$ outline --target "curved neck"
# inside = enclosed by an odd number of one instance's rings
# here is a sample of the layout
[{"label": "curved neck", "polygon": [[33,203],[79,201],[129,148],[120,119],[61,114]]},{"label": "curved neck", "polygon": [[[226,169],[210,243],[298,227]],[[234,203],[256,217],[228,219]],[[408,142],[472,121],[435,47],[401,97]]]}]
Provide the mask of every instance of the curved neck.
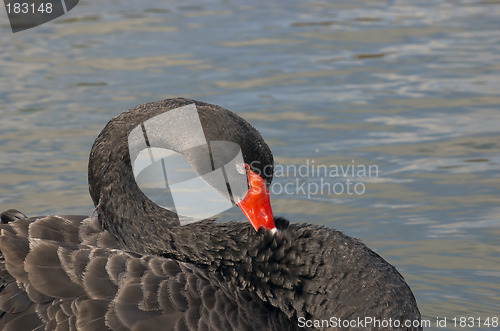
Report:
[{"label": "curved neck", "polygon": [[[177,112],[170,116],[163,116],[164,113],[189,105],[195,104],[201,127],[198,127],[196,133],[201,129],[206,141],[226,141],[235,142],[241,147],[244,161],[249,164],[253,162],[262,169],[257,169],[269,183],[273,176],[263,169],[273,163],[271,152],[256,129],[235,114],[221,107],[191,100],[179,98],[159,101],[137,106],[122,113],[111,120],[101,132],[94,143],[90,154],[89,165],[89,190],[99,216],[102,226],[113,234],[120,244],[130,250],[145,253],[161,253],[167,255],[182,255],[172,237],[175,231],[186,232],[186,227],[181,227],[176,214],[155,204],[141,191],[135,179],[131,162],[130,148],[135,152],[139,148],[135,145],[140,145],[131,133],[144,127],[144,123],[160,115],[183,124],[183,112]],[[174,150],[178,147],[181,151],[194,139],[190,133],[180,129],[168,122],[161,123],[154,131],[156,139],[149,139],[149,147],[158,147],[169,146]],[[197,233],[204,240],[210,241],[209,236],[205,233]]]},{"label": "curved neck", "polygon": [[97,210],[99,220],[103,227],[111,233],[125,249],[138,253],[157,253],[163,251],[175,251],[171,243],[169,229],[180,224],[176,214],[153,203],[140,189],[137,184],[133,173],[127,141],[129,133],[136,127],[152,116],[166,110],[159,107],[141,110],[139,105],[134,111],[127,111],[112,119],[106,126],[95,140],[90,154],[88,171],[89,191]]}]

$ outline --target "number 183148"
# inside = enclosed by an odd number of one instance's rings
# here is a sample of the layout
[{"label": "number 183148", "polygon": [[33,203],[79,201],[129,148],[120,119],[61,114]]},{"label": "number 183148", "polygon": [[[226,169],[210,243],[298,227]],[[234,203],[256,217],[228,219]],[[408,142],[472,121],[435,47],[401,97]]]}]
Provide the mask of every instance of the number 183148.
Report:
[{"label": "number 183148", "polygon": [[465,328],[463,327],[471,328],[475,328],[479,327],[486,328],[497,328],[499,325],[499,318],[497,317],[489,317],[485,318],[475,317],[455,317],[451,319],[453,320],[454,327],[458,327]]},{"label": "number 183148", "polygon": [[45,3],[24,2],[22,3],[6,3],[6,7],[8,14],[31,14],[40,13],[44,14],[44,13],[48,14],[52,13],[53,8],[52,7],[52,3],[49,2]]}]

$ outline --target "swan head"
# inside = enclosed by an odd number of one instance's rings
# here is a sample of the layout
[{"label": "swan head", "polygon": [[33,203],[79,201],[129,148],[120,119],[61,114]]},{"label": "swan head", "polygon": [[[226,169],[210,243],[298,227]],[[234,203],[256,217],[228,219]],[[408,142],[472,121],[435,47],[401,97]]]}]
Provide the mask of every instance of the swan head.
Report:
[{"label": "swan head", "polygon": [[[179,226],[211,218],[235,205],[239,207],[256,231],[261,227],[276,233],[268,192],[272,180],[273,162],[272,153],[257,130],[242,118],[222,107],[185,99],[170,99],[138,106],[128,110],[111,120],[101,133],[94,144],[89,163],[89,186],[94,203],[99,206],[103,200],[116,199],[124,187],[135,192],[129,199],[143,199],[165,209],[177,217]],[[103,172],[98,163],[118,163],[107,168],[107,172],[93,177],[92,172]],[[108,172],[120,172],[121,176],[112,175],[105,185],[101,184]],[[116,180],[133,182],[125,185],[111,182],[111,177]],[[104,188],[116,185],[105,193]]]}]

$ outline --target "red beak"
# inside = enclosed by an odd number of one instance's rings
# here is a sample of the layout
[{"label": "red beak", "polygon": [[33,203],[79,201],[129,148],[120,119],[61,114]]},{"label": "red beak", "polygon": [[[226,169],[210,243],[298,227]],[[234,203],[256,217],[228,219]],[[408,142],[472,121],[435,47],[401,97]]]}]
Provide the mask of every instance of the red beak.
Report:
[{"label": "red beak", "polygon": [[247,178],[249,186],[249,190],[243,199],[236,203],[257,232],[260,227],[276,232],[277,231],[275,225],[270,203],[269,194],[267,190],[265,182],[263,178],[249,169],[248,165],[244,165],[247,170]]}]

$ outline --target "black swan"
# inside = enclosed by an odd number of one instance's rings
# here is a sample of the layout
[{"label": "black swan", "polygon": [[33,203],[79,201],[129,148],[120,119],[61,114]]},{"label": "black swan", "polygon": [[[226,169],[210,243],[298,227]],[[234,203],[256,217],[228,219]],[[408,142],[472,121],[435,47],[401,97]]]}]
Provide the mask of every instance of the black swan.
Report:
[{"label": "black swan", "polygon": [[[221,107],[192,100],[178,98],[149,103],[132,108],[112,119],[98,136],[91,150],[89,162],[89,190],[98,216],[50,216],[29,218],[13,208],[1,214],[0,259],[0,330],[221,330],[386,329],[420,330],[420,314],[412,291],[395,268],[359,241],[334,230],[315,225],[291,223],[283,218],[273,218],[266,188],[271,184],[273,159],[269,148],[255,128],[235,114]],[[250,222],[217,222],[207,219],[184,225],[174,212],[155,203],[138,186],[133,169],[133,145],[140,143],[131,139],[133,130],[144,130],[144,123],[155,116],[190,106],[195,108],[207,142],[233,142],[240,147],[244,164],[236,164],[235,171],[245,178],[245,192],[232,192],[230,199],[241,208]],[[145,148],[169,146],[182,154],[199,175],[205,173],[197,148],[190,148],[189,140],[196,135],[179,123],[164,123],[178,132],[173,136],[154,131]],[[219,166],[214,158],[211,165],[214,170]]]}]

